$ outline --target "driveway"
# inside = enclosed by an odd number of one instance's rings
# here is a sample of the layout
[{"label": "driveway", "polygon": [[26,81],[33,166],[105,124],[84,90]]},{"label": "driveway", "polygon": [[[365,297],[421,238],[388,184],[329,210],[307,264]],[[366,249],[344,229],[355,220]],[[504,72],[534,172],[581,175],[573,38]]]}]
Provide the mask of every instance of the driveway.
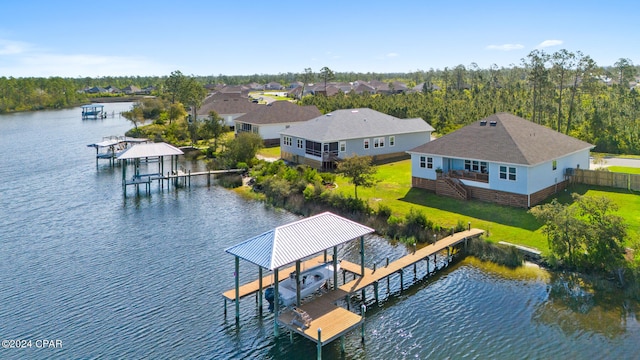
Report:
[{"label": "driveway", "polygon": [[592,169],[603,168],[611,166],[618,166],[629,167],[640,168],[640,159],[633,159],[614,157],[605,157],[602,159],[603,163],[598,164],[594,163],[594,159],[590,157],[590,168]]}]

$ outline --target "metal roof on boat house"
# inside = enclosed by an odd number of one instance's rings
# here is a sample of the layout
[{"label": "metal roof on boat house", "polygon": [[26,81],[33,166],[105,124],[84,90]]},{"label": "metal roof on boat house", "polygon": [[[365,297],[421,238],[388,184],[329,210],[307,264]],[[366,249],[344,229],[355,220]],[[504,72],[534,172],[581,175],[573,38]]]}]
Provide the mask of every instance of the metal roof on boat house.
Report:
[{"label": "metal roof on boat house", "polygon": [[184,155],[183,151],[169,144],[161,142],[162,143],[150,143],[138,144],[133,146],[125,151],[117,157],[117,160],[151,157],[169,156],[176,155]]},{"label": "metal roof on boat house", "polygon": [[329,212],[326,212],[278,227],[240,243],[225,250],[226,252],[267,269],[273,270],[296,261],[373,232],[373,229]]}]

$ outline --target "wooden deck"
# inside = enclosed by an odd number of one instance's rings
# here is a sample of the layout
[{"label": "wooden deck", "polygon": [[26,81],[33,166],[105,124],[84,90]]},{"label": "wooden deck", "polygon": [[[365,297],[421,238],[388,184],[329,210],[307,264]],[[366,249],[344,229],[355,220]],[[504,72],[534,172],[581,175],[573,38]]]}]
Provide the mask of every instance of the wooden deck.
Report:
[{"label": "wooden deck", "polygon": [[[478,229],[473,229],[465,231],[459,232],[451,236],[446,237],[433,244],[428,245],[412,253],[408,254],[384,267],[378,268],[374,271],[365,267],[365,274],[359,278],[351,281],[341,286],[340,289],[348,293],[354,293],[378,281],[407,267],[447,248],[455,245],[463,241],[468,238],[472,238],[481,235],[485,231]],[[360,270],[358,266],[356,274],[359,274]]]},{"label": "wooden deck", "polygon": [[[432,255],[472,238],[480,236],[485,231],[478,229],[472,229],[451,235],[418,250],[375,270],[368,268],[361,275],[361,265],[342,260],[340,266],[344,270],[355,274],[359,277],[344,284],[335,290],[329,290],[296,308],[287,308],[282,310],[278,317],[278,324],[315,342],[322,346],[342,336],[364,322],[364,317],[336,305],[337,301],[359,291]],[[258,291],[258,281],[240,286],[240,298],[250,295]],[[324,262],[324,258],[322,255],[307,261],[307,267]],[[295,271],[295,266],[285,269],[281,269],[279,275],[281,279],[286,278],[291,271]],[[294,320],[298,319],[296,312],[304,314],[309,320],[306,325]],[[235,289],[226,291],[223,295],[225,298],[233,301],[235,297]],[[272,283],[272,276],[263,277],[263,288],[269,287]],[[321,329],[321,340],[318,339],[318,329]],[[331,261],[329,256],[326,261]]]}]

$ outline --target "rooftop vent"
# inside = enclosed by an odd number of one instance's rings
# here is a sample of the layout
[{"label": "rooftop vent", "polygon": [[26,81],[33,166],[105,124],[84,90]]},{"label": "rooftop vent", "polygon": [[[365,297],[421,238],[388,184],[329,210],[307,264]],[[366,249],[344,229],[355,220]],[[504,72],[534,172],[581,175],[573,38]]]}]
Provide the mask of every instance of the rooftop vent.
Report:
[{"label": "rooftop vent", "polygon": [[496,121],[490,121],[490,126],[494,127],[498,124],[497,123]]},{"label": "rooftop vent", "polygon": [[487,121],[485,120],[481,120],[480,122],[480,126],[486,126]]}]

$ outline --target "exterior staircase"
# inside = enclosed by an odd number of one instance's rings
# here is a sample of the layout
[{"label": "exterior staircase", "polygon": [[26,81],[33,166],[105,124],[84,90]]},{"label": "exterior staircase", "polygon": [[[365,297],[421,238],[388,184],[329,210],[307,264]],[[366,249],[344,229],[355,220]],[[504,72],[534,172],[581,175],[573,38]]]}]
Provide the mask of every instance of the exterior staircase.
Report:
[{"label": "exterior staircase", "polygon": [[469,195],[468,191],[464,185],[459,180],[455,178],[451,178],[447,176],[444,176],[439,178],[436,182],[436,194],[455,198],[463,200],[469,200]]}]

